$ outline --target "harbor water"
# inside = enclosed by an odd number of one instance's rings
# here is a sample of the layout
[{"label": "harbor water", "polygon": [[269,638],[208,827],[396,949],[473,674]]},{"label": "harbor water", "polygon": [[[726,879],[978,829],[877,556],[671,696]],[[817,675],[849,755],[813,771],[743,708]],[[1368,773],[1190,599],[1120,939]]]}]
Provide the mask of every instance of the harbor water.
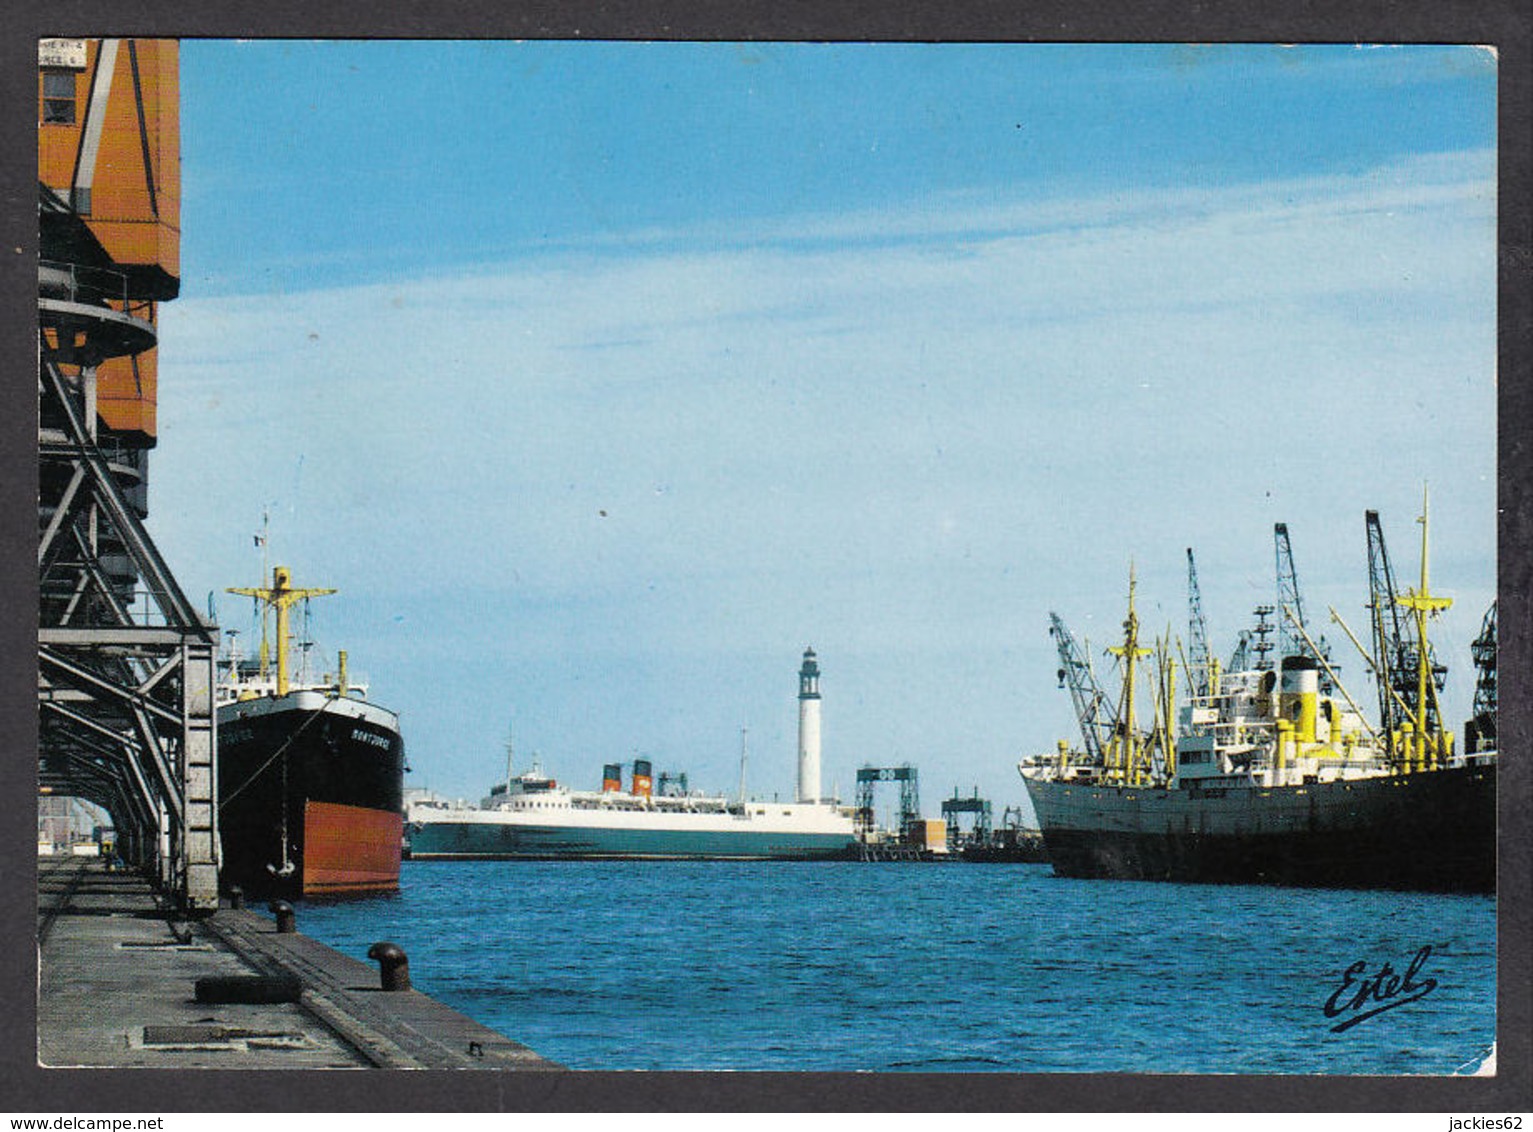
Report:
[{"label": "harbor water", "polygon": [[[299,930],[355,957],[382,939],[405,948],[417,989],[574,1069],[861,1071],[1428,1074],[1470,1072],[1490,1048],[1495,1032],[1495,901],[1484,896],[1067,880],[1042,865],[608,861],[604,862],[406,861],[398,895],[299,907]],[[1362,986],[1387,963],[1391,969],[1376,987]]]}]

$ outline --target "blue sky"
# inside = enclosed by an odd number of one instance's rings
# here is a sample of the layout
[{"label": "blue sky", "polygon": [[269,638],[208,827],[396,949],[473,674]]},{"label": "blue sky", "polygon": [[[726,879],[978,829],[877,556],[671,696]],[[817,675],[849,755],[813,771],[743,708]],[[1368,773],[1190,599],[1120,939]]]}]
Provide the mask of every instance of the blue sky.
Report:
[{"label": "blue sky", "polygon": [[[1433,487],[1433,584],[1458,599],[1439,633],[1450,664],[1449,719],[1462,719],[1473,686],[1467,651],[1494,587],[1495,63],[1474,48],[295,42],[183,44],[183,290],[162,318],[161,442],[153,463],[151,528],[192,594],[250,582],[261,566],[250,536],[270,510],[272,551],[306,583],[340,587],[313,611],[322,648],[344,647],[405,724],[415,783],[475,797],[500,770],[507,727],[559,777],[594,786],[602,762],[646,755],[704,787],[733,788],[741,725],[751,727],[751,788],[792,791],[798,653],[812,644],[823,658],[825,779],[848,797],[857,765],[910,760],[921,768],[927,812],[955,787],[1021,805],[1015,759],[1075,733],[1047,628],[1051,608],[1098,652],[1118,629],[1130,559],[1137,563],[1146,625],[1185,633],[1185,547],[1194,546],[1214,647],[1223,655],[1273,589],[1272,523],[1287,521],[1311,619],[1333,604],[1356,625],[1367,596],[1363,509],[1380,509],[1398,574],[1414,574],[1422,482]],[[1354,696],[1372,698],[1356,657],[1334,629]],[[223,624],[248,629],[243,603],[220,598]]]}]

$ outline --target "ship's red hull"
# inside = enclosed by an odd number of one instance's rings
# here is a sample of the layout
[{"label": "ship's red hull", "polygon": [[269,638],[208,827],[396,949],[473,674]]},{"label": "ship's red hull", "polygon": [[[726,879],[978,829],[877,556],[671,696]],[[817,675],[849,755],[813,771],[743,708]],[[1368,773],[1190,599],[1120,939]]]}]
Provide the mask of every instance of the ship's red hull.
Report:
[{"label": "ship's red hull", "polygon": [[306,803],[302,879],[302,896],[351,895],[396,891],[399,881],[402,814],[311,800]]},{"label": "ship's red hull", "polygon": [[284,697],[243,700],[220,706],[218,720],[220,828],[223,857],[220,881],[225,889],[237,886],[253,898],[342,897],[398,890],[402,824],[403,743],[393,714],[359,700],[330,697],[310,691],[295,691]]}]

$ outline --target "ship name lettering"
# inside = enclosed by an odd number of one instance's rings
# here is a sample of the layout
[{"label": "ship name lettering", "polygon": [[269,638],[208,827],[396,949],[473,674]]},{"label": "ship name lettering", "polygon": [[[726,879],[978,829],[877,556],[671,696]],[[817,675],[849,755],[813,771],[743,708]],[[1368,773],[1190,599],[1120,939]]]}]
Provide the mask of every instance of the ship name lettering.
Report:
[{"label": "ship name lettering", "polygon": [[1431,978],[1417,978],[1432,952],[1432,945],[1423,945],[1415,954],[1403,974],[1395,972],[1389,962],[1385,961],[1374,975],[1360,978],[1369,966],[1367,960],[1357,960],[1345,970],[1342,982],[1326,1000],[1323,1008],[1326,1018],[1335,1018],[1347,1014],[1352,1015],[1331,1028],[1333,1032],[1339,1033],[1383,1012],[1421,999],[1436,988],[1438,982]]}]

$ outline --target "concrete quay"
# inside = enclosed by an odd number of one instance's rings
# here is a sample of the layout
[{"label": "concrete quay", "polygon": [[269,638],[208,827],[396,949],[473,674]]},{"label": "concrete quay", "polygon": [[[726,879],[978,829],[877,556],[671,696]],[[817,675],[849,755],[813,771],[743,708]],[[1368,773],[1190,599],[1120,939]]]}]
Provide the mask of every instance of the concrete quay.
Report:
[{"label": "concrete quay", "polygon": [[[110,871],[94,858],[40,858],[38,893],[39,984],[37,1049],[39,1065],[51,1068],[98,1067],[193,1069],[423,1068],[428,1069],[556,1070],[564,1068],[417,991],[381,989],[380,970],[296,933],[279,933],[271,915],[226,907],[199,920],[178,917],[140,875]],[[198,979],[232,979],[222,986],[268,992],[247,995],[287,1001],[228,1001],[239,993],[204,995],[217,1001],[197,1002]]]}]

